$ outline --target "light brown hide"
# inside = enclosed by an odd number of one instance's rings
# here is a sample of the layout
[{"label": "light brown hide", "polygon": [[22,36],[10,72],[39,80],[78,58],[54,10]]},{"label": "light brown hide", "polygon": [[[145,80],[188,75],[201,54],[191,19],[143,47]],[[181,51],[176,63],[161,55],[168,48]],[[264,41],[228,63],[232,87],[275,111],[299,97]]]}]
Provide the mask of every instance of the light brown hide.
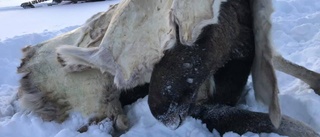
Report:
[{"label": "light brown hide", "polygon": [[[102,74],[98,69],[86,69],[81,72],[69,73],[65,72],[57,59],[56,49],[62,45],[70,45],[88,48],[96,47],[100,43],[101,39],[104,34],[115,8],[116,7],[111,7],[111,9],[107,12],[98,13],[88,20],[86,24],[79,28],[42,43],[32,46],[27,47],[23,49],[24,57],[20,66],[18,69],[18,73],[24,75],[20,82],[21,84],[19,89],[20,97],[20,101],[23,108],[36,114],[43,118],[44,120],[62,122],[66,119],[71,112],[80,112],[85,118],[97,118],[101,119],[108,118],[114,121],[116,129],[124,130],[128,128],[127,122],[122,110],[121,104],[119,101],[120,92],[113,83],[113,76],[108,73]],[[74,67],[82,67],[80,65]]]}]

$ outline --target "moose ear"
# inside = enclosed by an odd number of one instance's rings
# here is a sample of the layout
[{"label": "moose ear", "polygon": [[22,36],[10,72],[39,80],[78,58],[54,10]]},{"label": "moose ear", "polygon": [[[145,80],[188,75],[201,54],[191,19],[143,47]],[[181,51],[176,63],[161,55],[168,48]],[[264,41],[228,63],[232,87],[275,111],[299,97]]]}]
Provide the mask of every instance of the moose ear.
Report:
[{"label": "moose ear", "polygon": [[272,40],[270,34],[272,24],[270,19],[273,11],[272,4],[272,0],[255,0],[251,2],[252,6],[252,10],[254,22],[255,47],[255,55],[253,64],[252,69],[252,73],[253,85],[256,99],[261,101],[265,104],[269,106],[269,116],[273,125],[277,128],[280,126],[281,118],[281,113],[279,105],[278,96],[278,88],[277,81],[274,69],[272,62],[272,59],[274,55],[274,51],[271,42]]},{"label": "moose ear", "polygon": [[57,59],[58,61],[63,67],[66,72],[77,72],[92,68],[97,69],[98,69],[103,72],[108,72],[112,74],[115,74],[114,63],[112,56],[107,52],[103,51],[98,47],[90,48],[82,48],[71,46],[62,46],[57,48]]}]

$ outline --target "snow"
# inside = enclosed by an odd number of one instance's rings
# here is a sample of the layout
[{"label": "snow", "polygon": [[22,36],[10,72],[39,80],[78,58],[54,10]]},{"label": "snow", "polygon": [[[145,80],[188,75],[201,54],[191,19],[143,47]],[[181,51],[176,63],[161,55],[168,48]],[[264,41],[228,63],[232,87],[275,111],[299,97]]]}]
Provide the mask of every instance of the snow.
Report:
[{"label": "snow", "polygon": [[[84,23],[86,19],[98,12],[107,10],[110,4],[115,4],[119,0],[109,1],[66,5],[52,6],[40,6],[34,9],[23,9],[16,7],[26,0],[0,0],[0,90],[0,137],[106,137],[110,136],[111,122],[105,121],[97,125],[90,126],[88,131],[83,133],[77,132],[77,128],[84,124],[86,119],[82,117],[77,113],[73,113],[69,119],[61,124],[53,122],[45,122],[33,114],[27,114],[23,112],[15,112],[17,103],[11,101],[17,91],[19,76],[16,72],[16,67],[19,65],[21,56],[21,48],[27,45],[32,45],[47,40],[65,32],[69,31]],[[320,72],[320,0],[274,0],[274,4],[275,12],[272,17],[274,26],[273,30],[274,46],[284,57],[294,62],[317,72]],[[215,137],[219,136],[216,131],[212,132],[208,131],[204,124],[199,120],[189,117],[183,122],[182,126],[175,130],[168,129],[160,123],[151,115],[147,102],[147,97],[139,100],[125,109],[130,121],[131,129],[121,137],[170,137],[174,136],[179,137]],[[320,96],[316,95],[305,83],[293,77],[277,71],[280,94],[279,96],[282,112],[313,127],[316,131],[320,133]],[[259,111],[266,112],[267,108],[255,101],[253,93],[251,89],[246,99],[248,104],[244,107],[253,111]],[[248,132],[241,137],[280,137],[275,133],[268,134],[263,133],[258,134]],[[240,137],[237,133],[229,132],[222,137]],[[253,87],[249,79],[248,87]]]}]

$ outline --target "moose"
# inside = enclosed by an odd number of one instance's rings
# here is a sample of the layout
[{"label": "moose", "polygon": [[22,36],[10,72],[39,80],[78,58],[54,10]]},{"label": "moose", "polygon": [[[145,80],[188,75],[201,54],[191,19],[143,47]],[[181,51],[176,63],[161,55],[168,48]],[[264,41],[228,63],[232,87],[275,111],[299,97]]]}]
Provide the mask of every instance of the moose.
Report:
[{"label": "moose", "polygon": [[[303,80],[320,95],[319,88],[320,74],[312,71],[286,60],[272,48],[272,40],[270,36],[271,27],[270,16],[273,10],[271,0],[212,0],[190,1],[169,0],[165,1],[135,0],[127,0],[111,7],[108,11],[99,13],[93,16],[82,26],[74,30],[42,43],[24,48],[24,57],[17,72],[23,74],[18,96],[23,108],[37,114],[45,120],[63,122],[71,111],[79,111],[84,115],[93,119],[111,118],[117,130],[125,130],[129,128],[126,117],[122,110],[122,106],[148,94],[148,103],[153,116],[168,127],[174,129],[178,128],[186,116],[191,115],[202,120],[210,130],[217,129],[221,134],[227,131],[233,131],[243,133],[248,130],[255,132],[275,132],[283,135],[315,137],[319,135],[308,126],[291,118],[282,115],[278,103],[278,89],[275,68]],[[253,112],[236,107],[250,74],[252,74],[255,96],[269,107],[269,114]],[[293,123],[293,128],[288,128],[287,123]],[[252,119],[244,121],[244,117]],[[229,125],[230,121],[235,124]]]}]

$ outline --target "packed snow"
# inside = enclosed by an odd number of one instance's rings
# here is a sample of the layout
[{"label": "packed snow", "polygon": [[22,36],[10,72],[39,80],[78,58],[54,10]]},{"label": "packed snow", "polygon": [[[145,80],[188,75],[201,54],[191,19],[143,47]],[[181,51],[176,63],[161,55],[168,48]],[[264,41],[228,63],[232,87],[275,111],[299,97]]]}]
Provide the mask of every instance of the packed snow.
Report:
[{"label": "packed snow", "polygon": [[[7,137],[105,137],[112,136],[108,133],[112,130],[111,122],[106,120],[99,124],[90,126],[88,131],[83,133],[77,132],[77,129],[85,123],[86,119],[74,112],[68,120],[60,124],[53,122],[45,122],[33,114],[16,111],[20,103],[13,101],[18,86],[20,77],[16,72],[16,67],[20,64],[21,52],[21,48],[27,45],[33,45],[44,41],[66,32],[72,30],[85,22],[89,17],[98,12],[107,10],[110,4],[116,4],[118,0],[100,2],[73,4],[68,5],[48,6],[41,5],[34,9],[23,9],[18,6],[25,0],[0,0],[0,90],[0,137]],[[275,48],[286,58],[309,69],[320,72],[320,0],[274,0],[274,6],[275,12],[272,17],[273,21],[273,35]],[[212,132],[208,131],[205,125],[199,120],[189,117],[183,122],[182,126],[175,130],[167,128],[156,120],[151,114],[147,102],[147,97],[146,97],[129,106],[126,106],[126,112],[130,120],[131,129],[120,137],[218,137],[219,135],[216,131]],[[293,77],[277,71],[277,75],[280,92],[279,97],[283,114],[288,115],[309,125],[320,134],[320,97],[303,82]],[[246,98],[247,103],[246,108],[255,111],[267,112],[267,108],[255,101],[252,88]],[[256,134],[249,132],[243,135],[239,135],[232,132],[227,132],[222,137],[279,137],[279,135],[273,133],[269,134],[262,133]],[[253,87],[249,78],[248,87]]]}]

